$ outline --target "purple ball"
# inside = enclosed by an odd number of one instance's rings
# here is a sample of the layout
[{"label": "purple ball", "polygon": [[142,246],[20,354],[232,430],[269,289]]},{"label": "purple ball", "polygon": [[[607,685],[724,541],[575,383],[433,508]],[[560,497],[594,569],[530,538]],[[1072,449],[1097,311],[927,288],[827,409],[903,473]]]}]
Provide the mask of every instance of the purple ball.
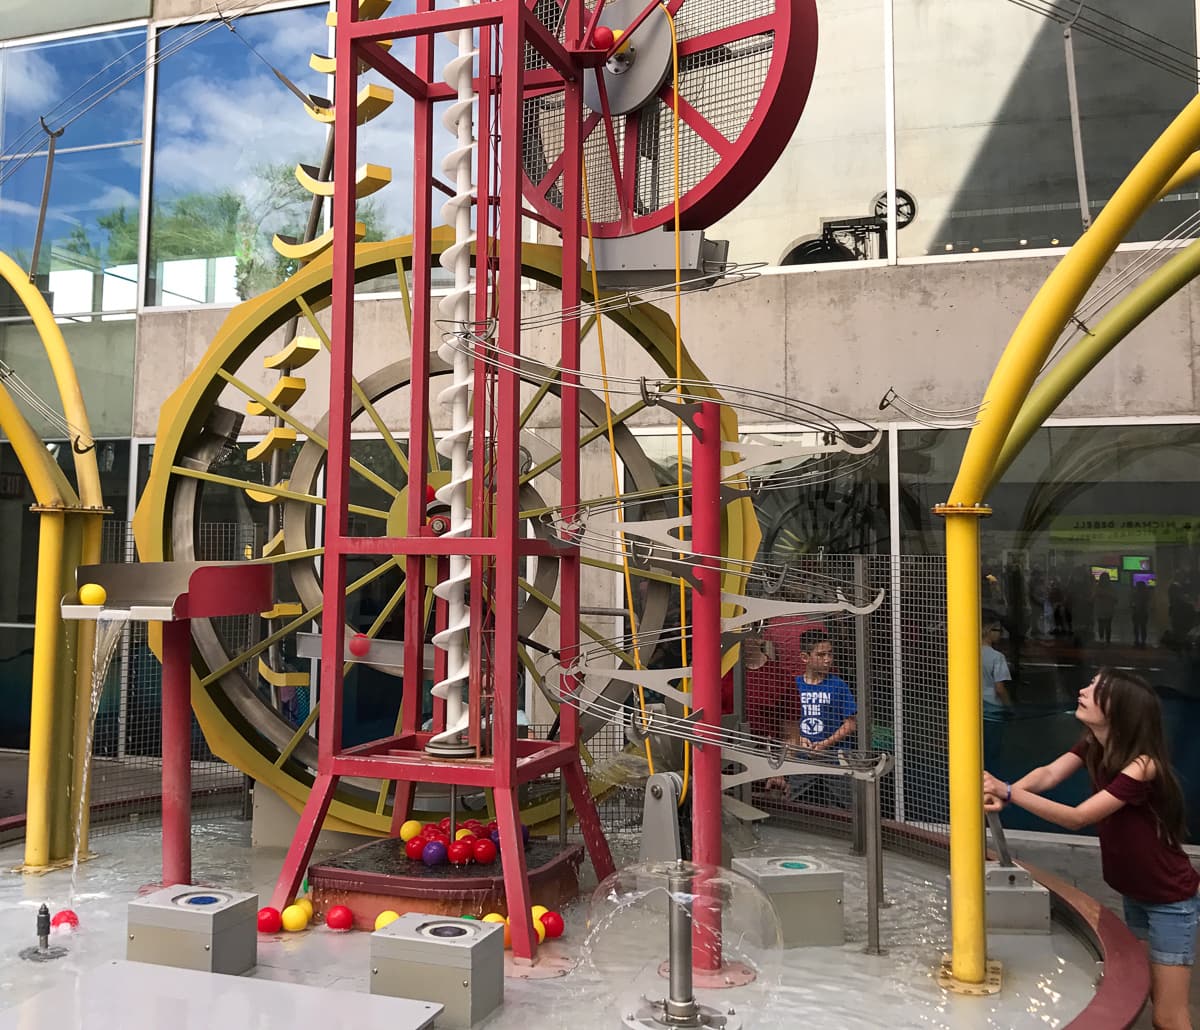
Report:
[{"label": "purple ball", "polygon": [[522,823],[521,825],[523,840],[524,844],[528,845],[530,837],[530,830],[527,824]]},{"label": "purple ball", "polygon": [[447,845],[439,841],[435,840],[426,844],[422,851],[422,860],[426,866],[431,867],[445,864],[448,856]]},{"label": "purple ball", "polygon": [[498,830],[492,830],[489,835],[491,840],[495,845],[498,851],[500,850],[500,835]]}]

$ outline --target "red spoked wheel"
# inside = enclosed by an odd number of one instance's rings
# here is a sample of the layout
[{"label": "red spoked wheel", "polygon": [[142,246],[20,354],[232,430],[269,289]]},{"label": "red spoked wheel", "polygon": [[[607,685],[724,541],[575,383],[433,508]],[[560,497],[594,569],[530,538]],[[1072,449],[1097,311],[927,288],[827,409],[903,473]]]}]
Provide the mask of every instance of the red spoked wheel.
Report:
[{"label": "red spoked wheel", "polygon": [[[673,221],[675,190],[673,63],[670,14],[678,40],[681,222],[684,229],[703,229],[730,212],[761,182],[788,143],[807,102],[818,50],[815,0],[665,0],[630,33],[626,31],[646,9],[648,0],[609,0],[597,21],[620,35],[618,49],[602,68],[584,71],[584,155],[594,236],[605,238],[630,235],[661,227]],[[527,46],[525,64],[530,73],[523,114],[523,156],[526,198],[536,211],[551,224],[562,228],[563,178],[565,171],[563,86],[538,52]],[[561,39],[565,0],[526,0],[537,17]]]}]

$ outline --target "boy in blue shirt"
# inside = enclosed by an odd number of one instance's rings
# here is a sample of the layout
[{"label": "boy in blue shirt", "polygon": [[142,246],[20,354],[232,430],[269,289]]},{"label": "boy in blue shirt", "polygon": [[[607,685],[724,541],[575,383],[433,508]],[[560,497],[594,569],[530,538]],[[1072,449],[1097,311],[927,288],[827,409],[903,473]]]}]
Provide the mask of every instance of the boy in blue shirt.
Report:
[{"label": "boy in blue shirt", "polygon": [[[828,635],[822,630],[813,629],[801,636],[801,650],[806,659],[805,673],[795,679],[800,705],[799,722],[789,728],[788,741],[802,750],[818,753],[841,750],[850,746],[857,727],[857,705],[852,691],[846,682],[832,673],[833,649]],[[822,784],[837,807],[849,808],[852,794],[851,778],[847,776],[792,776],[787,778],[777,777],[767,781],[768,788],[788,788],[790,801],[801,800],[819,792]]]}]

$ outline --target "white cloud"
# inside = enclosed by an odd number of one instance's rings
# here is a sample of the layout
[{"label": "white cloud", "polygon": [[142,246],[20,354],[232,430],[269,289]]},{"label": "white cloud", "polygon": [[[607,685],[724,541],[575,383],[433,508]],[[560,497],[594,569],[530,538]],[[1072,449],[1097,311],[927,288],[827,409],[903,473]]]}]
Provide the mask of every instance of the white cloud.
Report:
[{"label": "white cloud", "polygon": [[60,76],[53,64],[36,48],[22,48],[9,51],[5,58],[3,86],[5,115],[15,114],[34,118],[53,107],[62,89]]},{"label": "white cloud", "polygon": [[37,205],[7,198],[0,196],[0,212],[4,212],[23,217],[36,218],[39,212],[39,206]]}]

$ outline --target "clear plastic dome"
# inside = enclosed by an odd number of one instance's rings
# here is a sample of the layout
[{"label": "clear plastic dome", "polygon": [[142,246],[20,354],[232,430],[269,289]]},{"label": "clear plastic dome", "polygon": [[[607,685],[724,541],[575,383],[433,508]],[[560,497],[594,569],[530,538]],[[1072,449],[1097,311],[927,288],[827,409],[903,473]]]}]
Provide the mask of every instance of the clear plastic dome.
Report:
[{"label": "clear plastic dome", "polygon": [[755,1026],[754,1013],[761,1012],[782,971],[782,935],[777,913],[768,898],[750,879],[723,868],[671,862],[627,866],[606,879],[593,891],[588,912],[588,933],[582,959],[624,1015],[642,1008],[645,1000],[664,999],[677,983],[670,975],[669,951],[670,923],[675,910],[677,932],[690,923],[692,934],[692,983],[697,1001],[725,1012],[735,1007],[742,1026]]}]

